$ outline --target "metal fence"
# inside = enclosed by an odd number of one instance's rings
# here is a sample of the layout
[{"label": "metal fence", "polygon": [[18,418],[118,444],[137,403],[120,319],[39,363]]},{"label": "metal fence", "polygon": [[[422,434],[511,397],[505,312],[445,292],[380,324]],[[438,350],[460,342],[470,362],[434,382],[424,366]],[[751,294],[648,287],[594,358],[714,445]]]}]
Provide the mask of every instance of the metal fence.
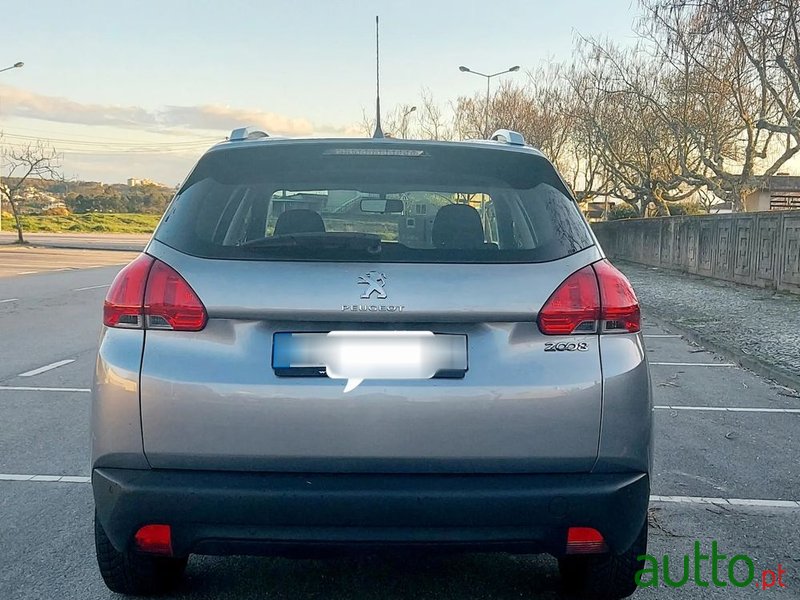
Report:
[{"label": "metal fence", "polygon": [[800,210],[698,216],[684,216],[623,220],[594,223],[593,228],[608,257],[641,263],[749,285],[786,291],[800,294]]}]

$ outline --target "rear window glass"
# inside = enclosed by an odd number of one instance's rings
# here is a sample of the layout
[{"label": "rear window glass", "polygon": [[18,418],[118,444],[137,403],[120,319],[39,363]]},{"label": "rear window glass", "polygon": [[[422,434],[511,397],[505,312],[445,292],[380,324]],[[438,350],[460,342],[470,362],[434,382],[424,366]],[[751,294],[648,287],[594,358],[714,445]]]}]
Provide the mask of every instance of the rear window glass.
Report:
[{"label": "rear window glass", "polygon": [[204,156],[169,207],[154,238],[180,251],[200,257],[263,260],[504,263],[509,262],[541,262],[562,258],[592,245],[593,241],[577,207],[550,164],[542,158],[525,153],[467,146],[359,141],[355,143],[283,142],[215,151]]}]

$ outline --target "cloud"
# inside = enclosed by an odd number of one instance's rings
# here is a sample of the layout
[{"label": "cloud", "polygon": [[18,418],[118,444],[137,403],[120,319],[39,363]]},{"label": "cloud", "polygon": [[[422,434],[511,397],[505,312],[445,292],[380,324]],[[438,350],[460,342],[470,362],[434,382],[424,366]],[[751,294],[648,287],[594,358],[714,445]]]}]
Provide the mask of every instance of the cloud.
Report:
[{"label": "cloud", "polygon": [[124,107],[120,106],[79,103],[65,98],[42,95],[9,86],[0,86],[0,98],[4,114],[22,117],[67,123],[129,127],[153,126],[155,122],[154,115],[141,107]]},{"label": "cloud", "polygon": [[326,136],[335,137],[365,137],[364,126],[360,124],[354,124],[342,126],[338,125],[327,125],[323,124],[315,127],[315,133]]},{"label": "cloud", "polygon": [[169,127],[179,127],[193,129],[222,130],[226,131],[242,125],[252,125],[274,134],[296,136],[311,135],[314,131],[314,127],[311,122],[306,119],[288,117],[265,111],[234,108],[220,105],[202,105],[200,106],[169,106],[160,111],[158,118],[160,124]]},{"label": "cloud", "polygon": [[[62,97],[44,95],[6,85],[0,85],[0,111],[5,118],[11,116],[77,125],[113,127],[165,135],[196,137],[202,130],[206,135],[205,140],[169,141],[153,139],[152,145],[139,141],[126,146],[123,141],[61,140],[54,141],[58,150],[63,153],[62,171],[69,177],[103,181],[124,181],[129,177],[144,177],[173,184],[181,180],[214,137],[208,136],[208,132],[218,132],[219,140],[233,128],[253,125],[274,135],[299,136],[319,135],[352,137],[364,135],[358,125],[316,124],[307,119],[287,116],[261,110],[232,107],[222,105],[166,106],[157,109],[81,102]],[[7,133],[6,143],[12,143],[27,136]]]},{"label": "cloud", "polygon": [[307,119],[290,117],[256,109],[247,109],[218,105],[180,106],[167,106],[153,111],[140,107],[82,103],[61,97],[43,95],[9,86],[0,86],[0,97],[3,113],[7,115],[73,124],[109,126],[140,129],[157,132],[175,128],[229,131],[243,125],[253,125],[275,135],[304,136],[314,134],[314,125]]}]

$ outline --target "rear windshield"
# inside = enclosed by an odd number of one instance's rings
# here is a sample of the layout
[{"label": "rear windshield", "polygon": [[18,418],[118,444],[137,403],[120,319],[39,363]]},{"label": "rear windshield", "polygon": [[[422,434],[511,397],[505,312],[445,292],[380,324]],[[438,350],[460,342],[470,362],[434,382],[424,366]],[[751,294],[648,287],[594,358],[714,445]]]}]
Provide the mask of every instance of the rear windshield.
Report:
[{"label": "rear windshield", "polygon": [[562,258],[593,245],[587,225],[549,162],[532,154],[466,146],[360,141],[356,143],[276,143],[211,152],[204,156],[169,207],[154,238],[180,251],[205,258],[267,260],[496,263],[549,261]]}]

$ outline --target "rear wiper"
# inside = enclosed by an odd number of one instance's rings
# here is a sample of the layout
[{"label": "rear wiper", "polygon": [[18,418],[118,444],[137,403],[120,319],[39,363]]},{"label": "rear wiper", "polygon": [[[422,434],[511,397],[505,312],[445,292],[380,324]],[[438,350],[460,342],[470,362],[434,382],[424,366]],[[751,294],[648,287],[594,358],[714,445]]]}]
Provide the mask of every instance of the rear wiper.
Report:
[{"label": "rear wiper", "polygon": [[341,249],[365,251],[371,254],[377,254],[381,252],[381,240],[380,235],[356,232],[316,232],[308,233],[286,234],[266,237],[252,240],[242,243],[239,247],[260,248],[290,248],[294,247],[313,248]]}]

